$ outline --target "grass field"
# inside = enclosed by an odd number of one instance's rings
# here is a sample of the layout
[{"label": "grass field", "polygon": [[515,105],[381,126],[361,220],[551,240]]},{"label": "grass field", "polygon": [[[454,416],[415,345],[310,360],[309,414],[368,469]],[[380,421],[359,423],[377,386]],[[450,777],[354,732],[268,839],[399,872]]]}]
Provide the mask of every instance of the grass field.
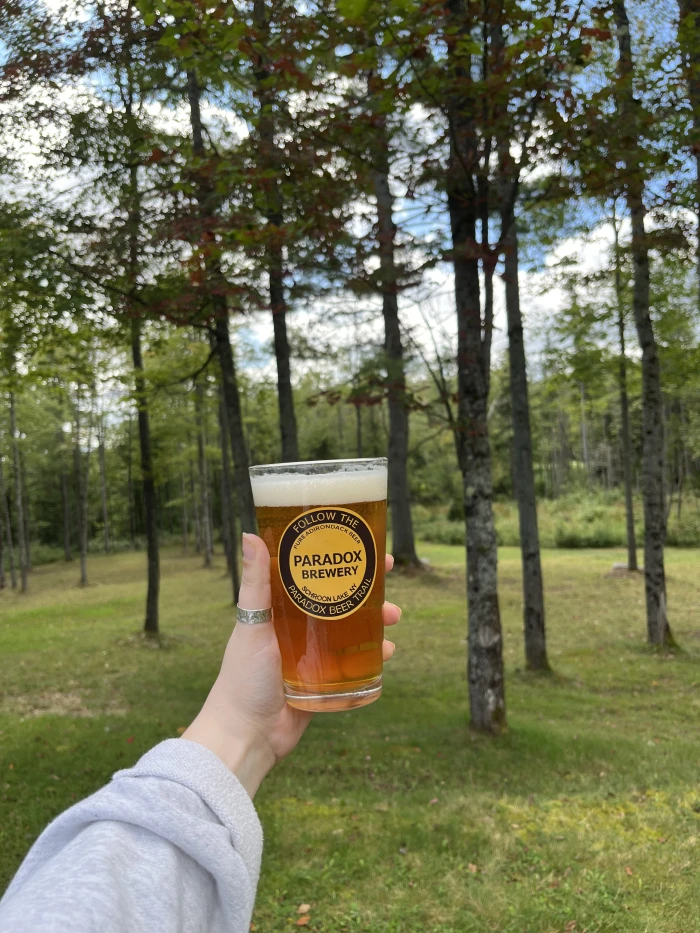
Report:
[{"label": "grass field", "polygon": [[[677,933],[700,930],[700,692],[700,553],[668,552],[670,620],[682,650],[672,656],[651,654],[645,647],[642,579],[607,575],[620,551],[553,551],[545,553],[550,655],[557,674],[546,679],[523,674],[518,552],[503,548],[499,565],[506,646],[509,733],[496,742],[471,734],[467,727],[463,551],[455,547],[429,545],[422,549],[434,569],[416,579],[392,575],[388,596],[405,606],[395,656],[386,669],[384,697],[366,710],[317,717],[298,751],[267,780],[256,799],[267,838],[254,924],[258,933],[296,929],[297,906],[311,903],[309,931],[472,933],[542,933],[610,931]],[[91,587],[78,589],[76,566],[48,565],[33,571],[30,596],[0,593],[0,891],[46,821],[192,719],[212,680],[231,625],[230,590],[221,572],[169,551],[163,561],[162,623],[164,647],[151,649],[138,637],[144,592],[144,556],[136,553],[90,561]]]}]

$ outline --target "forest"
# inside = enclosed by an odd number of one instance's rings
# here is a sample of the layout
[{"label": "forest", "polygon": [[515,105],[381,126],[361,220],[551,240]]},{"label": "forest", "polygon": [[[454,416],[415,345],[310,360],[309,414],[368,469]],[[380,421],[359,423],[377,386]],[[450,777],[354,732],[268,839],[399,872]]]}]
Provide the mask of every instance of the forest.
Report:
[{"label": "forest", "polygon": [[0,587],[31,592],[33,567],[49,561],[74,561],[76,584],[89,585],[92,555],[142,549],[149,576],[142,625],[154,637],[168,625],[159,615],[160,549],[175,546],[211,565],[215,551],[224,554],[235,600],[239,579],[238,533],[256,529],[248,465],[264,462],[388,455],[392,546],[398,566],[421,574],[421,542],[466,546],[469,701],[473,726],[497,734],[506,723],[502,636],[496,572],[498,544],[521,547],[526,668],[548,671],[541,548],[626,547],[625,572],[643,572],[648,643],[674,647],[673,606],[666,594],[665,548],[700,545],[700,12],[690,0],[672,3],[455,0],[337,0],[329,3],[126,0],[98,4],[12,0],[2,6],[0,268]]}]

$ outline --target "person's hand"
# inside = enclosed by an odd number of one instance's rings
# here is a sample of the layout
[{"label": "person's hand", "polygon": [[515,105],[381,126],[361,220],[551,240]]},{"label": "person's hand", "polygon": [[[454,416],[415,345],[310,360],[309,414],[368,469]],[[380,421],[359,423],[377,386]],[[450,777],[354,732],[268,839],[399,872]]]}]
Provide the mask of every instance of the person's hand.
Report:
[{"label": "person's hand", "polygon": [[[227,645],[220,673],[200,713],[182,736],[212,750],[235,773],[252,798],[267,772],[295,747],[313,715],[286,705],[283,689],[280,651],[272,622],[253,625],[237,624]],[[256,535],[243,534],[243,572],[238,604],[243,609],[265,609],[271,607],[270,559],[266,544]],[[391,625],[400,621],[401,609],[387,601],[383,608],[384,625]],[[394,654],[395,645],[386,639],[383,643],[383,655],[385,662]],[[393,568],[393,557],[386,555],[386,570]]]}]

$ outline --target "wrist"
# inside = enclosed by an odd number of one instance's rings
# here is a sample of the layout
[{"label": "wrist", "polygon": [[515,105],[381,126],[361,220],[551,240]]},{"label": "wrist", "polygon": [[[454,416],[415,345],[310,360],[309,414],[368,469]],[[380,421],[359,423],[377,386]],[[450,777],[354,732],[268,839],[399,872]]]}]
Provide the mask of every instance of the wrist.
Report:
[{"label": "wrist", "polygon": [[263,779],[275,764],[275,756],[267,742],[241,724],[232,723],[224,727],[204,708],[181,737],[195,742],[209,749],[222,761],[238,780],[252,799]]}]

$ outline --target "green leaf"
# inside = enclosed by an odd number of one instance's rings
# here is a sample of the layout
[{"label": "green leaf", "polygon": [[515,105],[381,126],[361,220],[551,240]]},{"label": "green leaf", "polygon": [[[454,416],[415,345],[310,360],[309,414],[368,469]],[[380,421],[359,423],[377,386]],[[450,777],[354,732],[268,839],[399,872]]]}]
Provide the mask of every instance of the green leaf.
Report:
[{"label": "green leaf", "polygon": [[357,20],[362,18],[366,12],[370,4],[370,0],[337,0],[337,7],[338,11],[343,18],[350,20]]}]

